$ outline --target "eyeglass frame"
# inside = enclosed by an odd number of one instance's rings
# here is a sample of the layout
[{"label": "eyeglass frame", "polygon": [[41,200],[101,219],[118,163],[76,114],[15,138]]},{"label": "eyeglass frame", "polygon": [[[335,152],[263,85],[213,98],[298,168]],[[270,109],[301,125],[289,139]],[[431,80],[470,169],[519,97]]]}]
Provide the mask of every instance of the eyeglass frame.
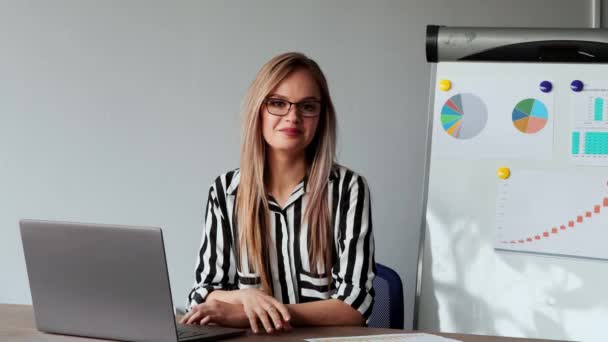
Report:
[{"label": "eyeglass frame", "polygon": [[[306,100],[298,102],[291,102],[283,98],[275,97],[266,97],[263,102],[266,107],[266,110],[269,114],[277,116],[286,116],[291,111],[292,105],[296,105],[296,113],[298,113],[298,105],[305,103],[318,103],[320,106],[318,114],[312,115],[304,115],[300,109],[300,113],[303,117],[312,118],[320,116],[322,112],[324,107],[323,105],[323,101],[319,100]],[[276,114],[269,111],[268,105],[268,101],[273,100],[283,101],[290,104],[285,114]]]}]

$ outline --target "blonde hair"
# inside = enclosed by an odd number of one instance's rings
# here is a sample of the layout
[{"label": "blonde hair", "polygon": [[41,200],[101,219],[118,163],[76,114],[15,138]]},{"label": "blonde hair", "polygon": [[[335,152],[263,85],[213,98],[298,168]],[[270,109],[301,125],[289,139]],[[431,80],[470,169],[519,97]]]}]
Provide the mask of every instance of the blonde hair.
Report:
[{"label": "blonde hair", "polygon": [[[240,180],[236,201],[237,221],[239,229],[239,251],[246,251],[250,266],[259,274],[263,290],[271,294],[268,264],[268,247],[270,243],[269,220],[269,206],[265,188],[266,169],[265,164],[267,147],[262,134],[260,109],[266,97],[284,78],[296,69],[307,69],[316,81],[321,94],[322,109],[314,138],[307,147],[306,154],[308,168],[307,172],[306,191],[308,195],[308,204],[303,217],[309,226],[309,249],[311,272],[320,273],[319,265],[323,265],[326,273],[331,269],[331,220],[328,199],[328,181],[335,158],[337,128],[335,112],[330,96],[326,79],[317,63],[303,54],[292,52],[276,56],[263,65],[248,89],[242,105],[243,127],[240,166]],[[239,254],[236,260],[242,260]]]}]

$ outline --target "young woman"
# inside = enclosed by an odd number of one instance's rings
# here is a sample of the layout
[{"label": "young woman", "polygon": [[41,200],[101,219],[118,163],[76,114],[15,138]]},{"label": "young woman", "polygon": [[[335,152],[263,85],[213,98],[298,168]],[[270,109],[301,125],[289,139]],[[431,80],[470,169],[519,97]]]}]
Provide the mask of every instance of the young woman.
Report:
[{"label": "young woman", "polygon": [[300,53],[286,53],[273,58],[262,67],[249,89],[243,105],[244,124],[240,168],[219,176],[212,185],[209,192],[203,236],[195,273],[196,281],[190,294],[188,312],[180,322],[191,324],[215,324],[237,327],[250,327],[256,334],[262,327],[267,333],[290,330],[292,325],[360,325],[365,323],[371,312],[374,294],[372,284],[375,273],[374,246],[369,189],[364,178],[345,167],[335,164],[336,119],[326,80],[317,63]]}]

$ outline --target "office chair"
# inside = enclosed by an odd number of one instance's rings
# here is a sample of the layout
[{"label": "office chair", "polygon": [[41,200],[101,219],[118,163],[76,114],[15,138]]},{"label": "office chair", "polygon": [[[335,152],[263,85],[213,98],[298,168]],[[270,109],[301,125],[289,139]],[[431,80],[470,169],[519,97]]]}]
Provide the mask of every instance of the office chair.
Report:
[{"label": "office chair", "polygon": [[368,322],[368,327],[379,328],[404,329],[404,304],[402,282],[398,274],[393,270],[376,262],[376,276],[373,283],[373,287],[375,292],[375,300],[371,315]]}]

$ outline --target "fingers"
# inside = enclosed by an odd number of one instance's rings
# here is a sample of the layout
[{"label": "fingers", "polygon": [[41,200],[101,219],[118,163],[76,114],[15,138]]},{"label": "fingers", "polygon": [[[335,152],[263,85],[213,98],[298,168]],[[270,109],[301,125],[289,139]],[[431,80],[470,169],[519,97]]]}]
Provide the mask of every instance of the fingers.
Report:
[{"label": "fingers", "polygon": [[268,333],[272,333],[273,331],[273,326],[270,321],[267,311],[260,307],[258,307],[255,311],[257,315],[259,320],[261,321],[264,328]]},{"label": "fingers", "polygon": [[257,289],[243,289],[241,301],[253,332],[257,333],[260,322],[267,333],[272,333],[275,331],[290,331],[292,326],[288,323],[292,318],[286,306],[267,294]]},{"label": "fingers", "polygon": [[190,316],[191,314],[191,312],[189,312],[182,316],[183,317],[179,320],[179,324],[185,324],[185,323]]},{"label": "fingers", "polygon": [[185,324],[192,324],[202,319],[202,315],[200,311],[196,311],[186,320]]},{"label": "fingers", "polygon": [[258,333],[259,329],[257,321],[257,316],[252,312],[251,312],[247,314],[247,315],[252,331],[256,334]]},{"label": "fingers", "polygon": [[278,311],[274,306],[270,305],[264,310],[267,312],[271,319],[274,324],[274,327],[278,330],[282,330],[283,326],[282,325],[282,321],[281,316]]},{"label": "fingers", "polygon": [[270,301],[273,305],[269,313],[278,330],[289,331],[293,330],[289,322],[292,319],[286,305],[283,304],[272,297]]},{"label": "fingers", "polygon": [[184,316],[183,315],[179,322],[181,324],[186,324],[186,323],[192,315],[196,312],[194,308],[193,307],[192,311],[187,312]]},{"label": "fingers", "polygon": [[192,310],[185,315],[180,321],[180,323],[185,324],[196,324],[200,322],[202,320],[210,316],[210,313],[205,303],[201,304],[199,304],[192,308]]},{"label": "fingers", "polygon": [[187,323],[191,318],[191,317],[197,313],[199,309],[202,304],[197,304],[190,309],[190,311],[186,312],[179,321],[180,324],[189,324]]},{"label": "fingers", "polygon": [[206,325],[211,321],[211,316],[209,315],[201,319],[199,323],[201,326]]},{"label": "fingers", "polygon": [[275,299],[273,297],[272,302],[272,303],[274,306],[280,313],[282,317],[282,318],[285,322],[289,322],[291,319],[291,317],[286,305],[283,304],[279,302]]}]

